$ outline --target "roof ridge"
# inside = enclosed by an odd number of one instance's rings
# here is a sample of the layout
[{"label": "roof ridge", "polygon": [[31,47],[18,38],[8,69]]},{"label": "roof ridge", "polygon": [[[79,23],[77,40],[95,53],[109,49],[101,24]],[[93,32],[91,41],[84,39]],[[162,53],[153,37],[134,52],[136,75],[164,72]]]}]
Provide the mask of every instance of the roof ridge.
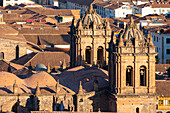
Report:
[{"label": "roof ridge", "polygon": [[39,52],[36,52],[38,53],[34,53],[36,54],[29,60],[24,64],[24,66],[28,64],[33,58],[37,56]]}]

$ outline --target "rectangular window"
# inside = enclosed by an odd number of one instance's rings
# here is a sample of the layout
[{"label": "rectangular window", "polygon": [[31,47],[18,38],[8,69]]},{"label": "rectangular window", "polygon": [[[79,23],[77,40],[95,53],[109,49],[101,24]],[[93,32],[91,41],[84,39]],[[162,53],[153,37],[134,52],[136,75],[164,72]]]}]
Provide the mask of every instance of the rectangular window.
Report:
[{"label": "rectangular window", "polygon": [[[170,59],[166,59],[166,64],[170,64]],[[169,103],[170,105],[170,101],[169,99]]]},{"label": "rectangular window", "polygon": [[167,54],[170,54],[170,49],[167,49]]},{"label": "rectangular window", "polygon": [[158,41],[158,36],[157,38],[157,43]]},{"label": "rectangular window", "polygon": [[[169,102],[168,102],[170,106],[170,101],[170,100],[168,100]],[[169,58],[169,60],[170,60],[170,59]]]},{"label": "rectangular window", "polygon": [[167,38],[166,41],[167,44],[170,44],[170,38]]},{"label": "rectangular window", "polygon": [[155,40],[155,35],[154,37],[154,42]]},{"label": "rectangular window", "polygon": [[168,104],[168,100],[165,99],[164,101],[164,105],[167,105]]},{"label": "rectangular window", "polygon": [[163,100],[159,100],[159,104],[162,105],[163,105]]},{"label": "rectangular window", "polygon": [[153,11],[156,12],[156,10]]}]

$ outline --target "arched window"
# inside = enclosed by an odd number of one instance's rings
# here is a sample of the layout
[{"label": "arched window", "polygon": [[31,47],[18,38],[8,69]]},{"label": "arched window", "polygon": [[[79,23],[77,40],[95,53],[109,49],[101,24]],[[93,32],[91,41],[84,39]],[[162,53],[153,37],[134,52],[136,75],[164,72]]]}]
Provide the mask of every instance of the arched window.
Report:
[{"label": "arched window", "polygon": [[140,69],[140,86],[146,86],[146,67],[145,66],[141,66]]},{"label": "arched window", "polygon": [[133,70],[132,66],[128,66],[126,70],[126,86],[133,86],[133,78],[134,80],[133,74]]},{"label": "arched window", "polygon": [[16,59],[20,58],[19,57],[19,46],[17,44],[16,49]]},{"label": "arched window", "polygon": [[98,64],[102,64],[104,60],[103,57],[104,59],[103,54],[103,47],[101,46],[99,46],[97,52],[97,58]]},{"label": "arched window", "polygon": [[4,52],[1,52],[0,55],[0,60],[3,60],[4,58]]},{"label": "arched window", "polygon": [[92,47],[88,46],[86,48],[86,62],[89,64],[91,64],[91,48]]},{"label": "arched window", "polygon": [[136,111],[136,113],[139,113],[139,108],[137,106]]}]

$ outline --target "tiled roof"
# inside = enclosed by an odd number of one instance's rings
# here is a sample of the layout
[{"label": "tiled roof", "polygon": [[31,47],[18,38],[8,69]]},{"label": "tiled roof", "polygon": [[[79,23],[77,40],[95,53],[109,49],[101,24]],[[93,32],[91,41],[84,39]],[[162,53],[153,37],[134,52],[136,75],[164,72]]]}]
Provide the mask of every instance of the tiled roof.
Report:
[{"label": "tiled roof", "polygon": [[[0,72],[3,71],[4,71],[8,72],[9,62],[3,61],[5,60],[0,60]],[[14,67],[16,66],[12,67],[14,66],[11,66],[11,72],[16,71],[14,70],[18,70]]]},{"label": "tiled roof", "polygon": [[0,34],[3,35],[17,35],[18,33],[18,31],[9,26],[5,24],[0,24]]},{"label": "tiled roof", "polygon": [[16,63],[24,65],[29,65],[30,61],[33,67],[34,66],[38,64],[44,64],[46,67],[49,63],[49,65],[54,66],[58,66],[62,65],[60,63],[61,60],[63,62],[65,58],[66,63],[67,67],[68,65],[69,67],[70,59],[69,53],[63,52],[39,52],[37,53],[33,53],[26,55],[18,60],[14,62]]},{"label": "tiled roof", "polygon": [[50,15],[63,16],[73,16],[73,14],[71,10],[72,9],[56,9],[46,8],[42,7],[44,8],[40,8],[36,7],[38,8],[29,8],[29,10],[30,10],[37,13],[41,15],[48,15],[46,16]]},{"label": "tiled roof", "polygon": [[93,4],[98,2],[102,2],[104,0],[67,0],[70,2],[82,5],[90,6],[90,4]]},{"label": "tiled roof", "polygon": [[170,64],[156,64],[155,69],[156,72],[165,72],[169,70],[170,72]]},{"label": "tiled roof", "polygon": [[42,35],[40,34],[46,35],[50,35],[48,34],[53,35],[68,34],[67,32],[69,31],[69,28],[63,27],[65,28],[61,27],[58,27],[57,29],[49,27],[45,28],[47,27],[41,27],[37,28],[35,26],[33,29],[29,28],[20,28],[22,29],[17,31],[19,31],[19,34],[28,35]]},{"label": "tiled roof", "polygon": [[40,41],[40,44],[43,45],[70,45],[70,36],[68,35],[37,35],[39,36],[35,35],[24,35],[24,36],[26,40],[31,42],[35,44],[38,44],[38,41]]},{"label": "tiled roof", "polygon": [[170,87],[169,89],[170,85],[170,80],[156,80],[156,93],[160,96],[166,97],[170,97]]}]

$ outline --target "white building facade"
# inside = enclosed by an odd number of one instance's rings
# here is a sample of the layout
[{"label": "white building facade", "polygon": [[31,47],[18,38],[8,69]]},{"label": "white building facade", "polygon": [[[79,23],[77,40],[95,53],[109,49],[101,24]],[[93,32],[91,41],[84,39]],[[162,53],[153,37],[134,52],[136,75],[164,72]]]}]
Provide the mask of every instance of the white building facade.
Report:
[{"label": "white building facade", "polygon": [[156,47],[156,52],[158,52],[159,64],[170,64],[170,33],[168,34],[161,33],[163,34],[157,33],[152,33],[152,35],[151,35],[153,39],[154,44]]},{"label": "white building facade", "polygon": [[12,6],[24,3],[25,4],[34,4],[36,3],[32,0],[3,0],[3,7],[10,5],[12,5]]},{"label": "white building facade", "polygon": [[133,14],[140,14],[143,16],[141,17],[151,14],[156,14],[160,15],[161,14],[165,14],[169,12],[170,12],[170,6],[169,2],[162,2],[156,3],[158,2],[152,2],[154,3],[149,3],[141,5],[134,6],[133,9]]}]

